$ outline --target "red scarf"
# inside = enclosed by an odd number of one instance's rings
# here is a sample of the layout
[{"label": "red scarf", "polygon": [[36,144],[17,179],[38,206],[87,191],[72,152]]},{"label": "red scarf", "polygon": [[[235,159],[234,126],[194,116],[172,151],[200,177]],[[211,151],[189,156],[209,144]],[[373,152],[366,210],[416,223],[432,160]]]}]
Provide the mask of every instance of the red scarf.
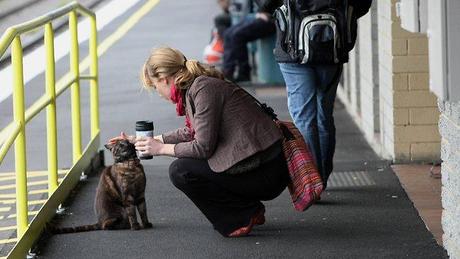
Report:
[{"label": "red scarf", "polygon": [[190,118],[188,116],[185,111],[185,107],[182,92],[180,89],[177,89],[175,83],[173,82],[170,87],[171,99],[174,104],[176,104],[176,112],[178,116],[182,116],[186,115],[185,122],[185,126],[190,129],[189,130],[192,137],[193,139],[194,137],[195,132],[191,124]]}]

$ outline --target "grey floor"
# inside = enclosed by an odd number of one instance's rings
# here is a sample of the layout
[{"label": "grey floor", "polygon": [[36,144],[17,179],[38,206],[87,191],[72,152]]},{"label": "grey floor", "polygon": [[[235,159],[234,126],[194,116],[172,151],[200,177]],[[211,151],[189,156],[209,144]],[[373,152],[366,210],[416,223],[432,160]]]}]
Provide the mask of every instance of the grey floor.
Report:
[{"label": "grey floor", "polygon": [[[222,238],[186,196],[174,188],[168,178],[168,166],[173,158],[156,158],[144,162],[148,183],[146,195],[149,216],[154,225],[154,229],[135,231],[103,231],[53,236],[44,240],[39,249],[39,257],[48,258],[447,258],[444,249],[437,245],[432,235],[427,230],[387,162],[377,157],[365,141],[362,135],[341,104],[337,102],[336,107],[337,145],[334,174],[327,191],[323,194],[321,202],[302,213],[295,211],[286,192],[276,199],[265,204],[267,209],[265,225],[256,227],[249,237],[234,239]],[[183,125],[183,118],[175,118],[175,107],[153,95],[141,91],[138,79],[139,70],[152,46],[171,45],[180,49],[190,58],[200,59],[202,49],[208,41],[212,18],[218,11],[214,1],[208,0],[182,1],[162,1],[100,59],[101,76],[100,80],[102,141],[123,132],[134,133],[134,121],[142,119],[153,119],[157,134]],[[95,223],[92,207],[98,177],[91,177],[79,186],[65,217],[60,220],[62,226],[68,226]],[[258,98],[271,104],[282,118],[288,118],[285,96],[282,89],[275,89],[278,94],[259,94]],[[105,29],[99,38],[103,39],[133,12],[129,12]],[[63,165],[69,159],[67,151],[62,151]],[[112,163],[111,157],[106,152],[106,163]],[[257,89],[248,87],[249,92]],[[44,147],[37,144],[37,149]]]}]

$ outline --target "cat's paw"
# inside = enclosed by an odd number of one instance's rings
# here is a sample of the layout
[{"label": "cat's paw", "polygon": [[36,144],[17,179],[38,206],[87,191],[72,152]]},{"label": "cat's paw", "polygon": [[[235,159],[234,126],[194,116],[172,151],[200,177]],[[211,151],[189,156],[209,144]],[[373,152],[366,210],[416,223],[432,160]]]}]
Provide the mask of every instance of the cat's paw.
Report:
[{"label": "cat's paw", "polygon": [[133,223],[131,226],[131,230],[140,230],[141,228],[139,224],[140,223]]},{"label": "cat's paw", "polygon": [[153,224],[149,222],[145,223],[143,223],[143,228],[146,229],[153,228]]}]

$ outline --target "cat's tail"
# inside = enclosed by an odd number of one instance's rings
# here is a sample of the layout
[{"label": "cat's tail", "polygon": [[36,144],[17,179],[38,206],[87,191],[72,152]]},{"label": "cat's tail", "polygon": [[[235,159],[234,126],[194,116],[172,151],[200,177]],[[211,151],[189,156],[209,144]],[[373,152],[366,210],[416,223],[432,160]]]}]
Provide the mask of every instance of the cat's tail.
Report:
[{"label": "cat's tail", "polygon": [[53,234],[63,234],[70,233],[85,232],[90,231],[101,230],[102,229],[99,223],[95,223],[97,224],[79,226],[73,227],[61,227],[63,228],[53,226],[48,224],[46,228],[47,230]]}]

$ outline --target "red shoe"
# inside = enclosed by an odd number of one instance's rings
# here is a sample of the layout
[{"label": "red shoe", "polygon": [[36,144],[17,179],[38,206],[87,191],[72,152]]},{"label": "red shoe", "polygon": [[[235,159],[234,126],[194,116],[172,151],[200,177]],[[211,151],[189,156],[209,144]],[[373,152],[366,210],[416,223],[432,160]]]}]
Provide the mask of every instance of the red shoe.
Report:
[{"label": "red shoe", "polygon": [[240,237],[247,236],[251,231],[254,225],[261,225],[265,223],[265,219],[264,215],[265,211],[265,208],[262,208],[251,218],[249,223],[247,226],[239,228],[228,235],[228,237]]},{"label": "red shoe", "polygon": [[265,208],[261,208],[263,209],[259,210],[253,218],[254,220],[254,224],[257,225],[263,225],[265,222],[265,215],[264,217],[265,212]]}]

